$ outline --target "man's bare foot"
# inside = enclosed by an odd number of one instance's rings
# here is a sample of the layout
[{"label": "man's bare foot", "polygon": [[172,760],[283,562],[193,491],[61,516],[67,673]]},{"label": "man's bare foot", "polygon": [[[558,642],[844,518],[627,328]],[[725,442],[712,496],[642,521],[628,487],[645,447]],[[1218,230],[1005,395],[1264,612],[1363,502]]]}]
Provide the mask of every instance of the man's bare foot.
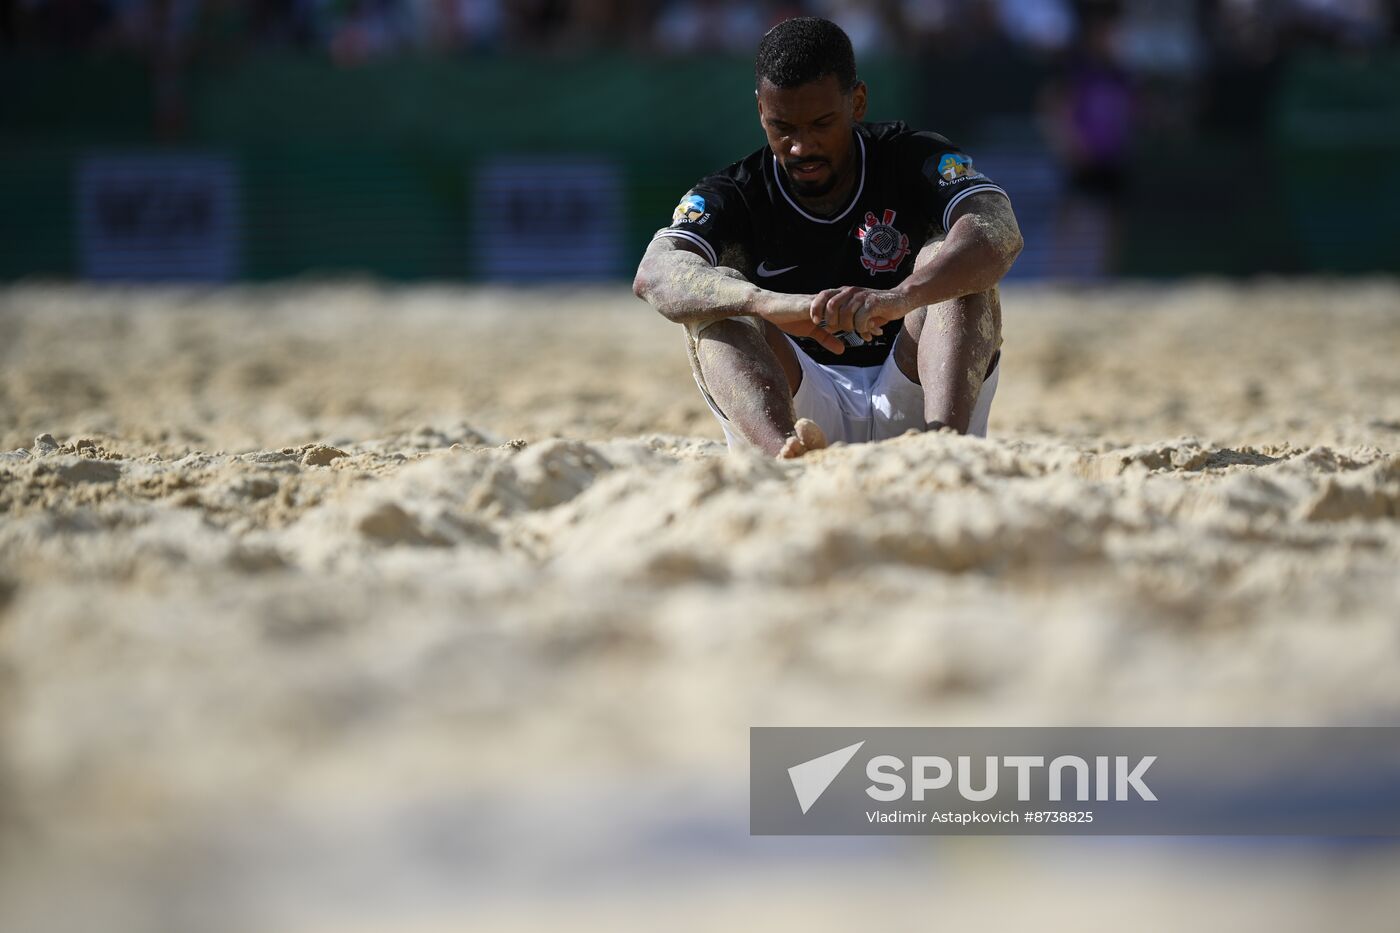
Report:
[{"label": "man's bare foot", "polygon": [[809,419],[802,418],[797,420],[794,427],[795,435],[786,439],[778,455],[778,459],[796,459],[811,451],[822,449],[828,446],[827,440],[818,425]]}]

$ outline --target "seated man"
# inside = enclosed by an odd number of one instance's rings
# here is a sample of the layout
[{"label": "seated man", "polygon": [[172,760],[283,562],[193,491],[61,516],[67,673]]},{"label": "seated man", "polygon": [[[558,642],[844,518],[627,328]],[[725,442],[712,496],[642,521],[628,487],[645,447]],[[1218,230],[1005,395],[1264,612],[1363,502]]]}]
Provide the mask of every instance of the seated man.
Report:
[{"label": "seated man", "polygon": [[1005,191],[975,169],[971,158],[938,134],[912,131],[902,123],[864,123],[868,88],[857,79],[852,47],[846,34],[829,21],[805,17],[782,22],[762,38],[756,59],[756,104],[768,146],[698,183],[679,203],[670,226],[656,233],[638,269],[633,290],[669,320],[686,326],[696,381],[733,449],[749,444],[771,456],[792,458],[833,441],[863,442],[946,426],[983,437],[999,371],[1001,324],[997,284],[1021,251],[1021,235]]}]

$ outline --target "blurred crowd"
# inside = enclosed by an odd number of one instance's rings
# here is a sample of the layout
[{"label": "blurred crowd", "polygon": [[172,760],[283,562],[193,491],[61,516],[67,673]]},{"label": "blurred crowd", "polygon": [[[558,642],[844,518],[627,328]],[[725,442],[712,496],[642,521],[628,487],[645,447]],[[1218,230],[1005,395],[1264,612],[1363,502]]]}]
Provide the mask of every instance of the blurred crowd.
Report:
[{"label": "blurred crowd", "polygon": [[1118,21],[1116,55],[1132,71],[1152,73],[1190,72],[1221,58],[1264,64],[1297,47],[1309,45],[1362,49],[1393,43],[1400,24],[1398,0],[658,0],[181,0],[0,0],[0,45],[75,50],[179,48],[187,52],[290,48],[328,53],[338,62],[352,64],[386,56],[417,53],[472,54],[522,50],[568,51],[618,47],[639,54],[751,53],[763,31],[791,15],[821,15],[842,24],[860,54],[995,47],[1032,56],[1056,56],[1090,41],[1095,24],[1108,15]]}]

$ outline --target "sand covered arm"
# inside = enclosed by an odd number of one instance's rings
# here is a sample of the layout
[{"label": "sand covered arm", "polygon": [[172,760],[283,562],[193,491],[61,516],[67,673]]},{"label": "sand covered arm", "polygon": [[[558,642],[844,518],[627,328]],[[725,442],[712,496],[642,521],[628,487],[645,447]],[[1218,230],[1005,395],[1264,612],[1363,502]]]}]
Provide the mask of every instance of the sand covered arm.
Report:
[{"label": "sand covered arm", "polygon": [[902,296],[909,309],[937,304],[952,299],[983,292],[993,288],[1010,269],[1023,247],[1021,232],[1009,199],[998,191],[972,194],[957,207],[962,211],[955,216],[940,247],[926,260],[921,253],[913,274],[892,291]]},{"label": "sand covered arm", "polygon": [[926,243],[909,278],[893,289],[885,290],[851,286],[825,290],[814,297],[809,310],[810,320],[832,332],[853,331],[868,339],[888,322],[905,317],[915,309],[991,290],[1012,266],[1022,247],[1022,237],[1009,201],[1002,193],[976,193],[958,206],[963,210],[952,222],[945,238]]},{"label": "sand covered arm", "polygon": [[675,238],[659,237],[651,241],[640,264],[633,283],[634,294],[651,304],[662,316],[675,323],[695,325],[737,316],[756,315],[755,300],[761,289],[746,280],[738,270],[723,266],[713,266],[698,250]]},{"label": "sand covered arm", "polygon": [[651,242],[639,266],[633,285],[634,294],[651,304],[662,316],[675,323],[696,327],[722,319],[744,316],[758,317],[791,334],[810,337],[837,354],[844,351],[844,343],[810,323],[808,316],[811,295],[788,295],[762,289],[750,282],[736,269],[724,266],[711,266],[707,258],[683,241],[668,237],[658,237]]}]

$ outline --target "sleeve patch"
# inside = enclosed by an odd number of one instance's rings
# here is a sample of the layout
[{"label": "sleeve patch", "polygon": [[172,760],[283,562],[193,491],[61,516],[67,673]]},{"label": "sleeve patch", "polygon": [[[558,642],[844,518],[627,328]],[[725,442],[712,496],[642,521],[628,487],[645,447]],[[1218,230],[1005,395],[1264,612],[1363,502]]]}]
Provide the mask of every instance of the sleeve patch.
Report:
[{"label": "sleeve patch", "polygon": [[678,205],[673,213],[672,226],[688,223],[700,224],[708,220],[710,215],[706,211],[706,202],[702,196],[694,194],[688,194]]},{"label": "sleeve patch", "polygon": [[946,152],[939,155],[930,157],[924,164],[924,174],[932,181],[943,187],[967,180],[986,177],[975,169],[971,157],[961,153]]}]

